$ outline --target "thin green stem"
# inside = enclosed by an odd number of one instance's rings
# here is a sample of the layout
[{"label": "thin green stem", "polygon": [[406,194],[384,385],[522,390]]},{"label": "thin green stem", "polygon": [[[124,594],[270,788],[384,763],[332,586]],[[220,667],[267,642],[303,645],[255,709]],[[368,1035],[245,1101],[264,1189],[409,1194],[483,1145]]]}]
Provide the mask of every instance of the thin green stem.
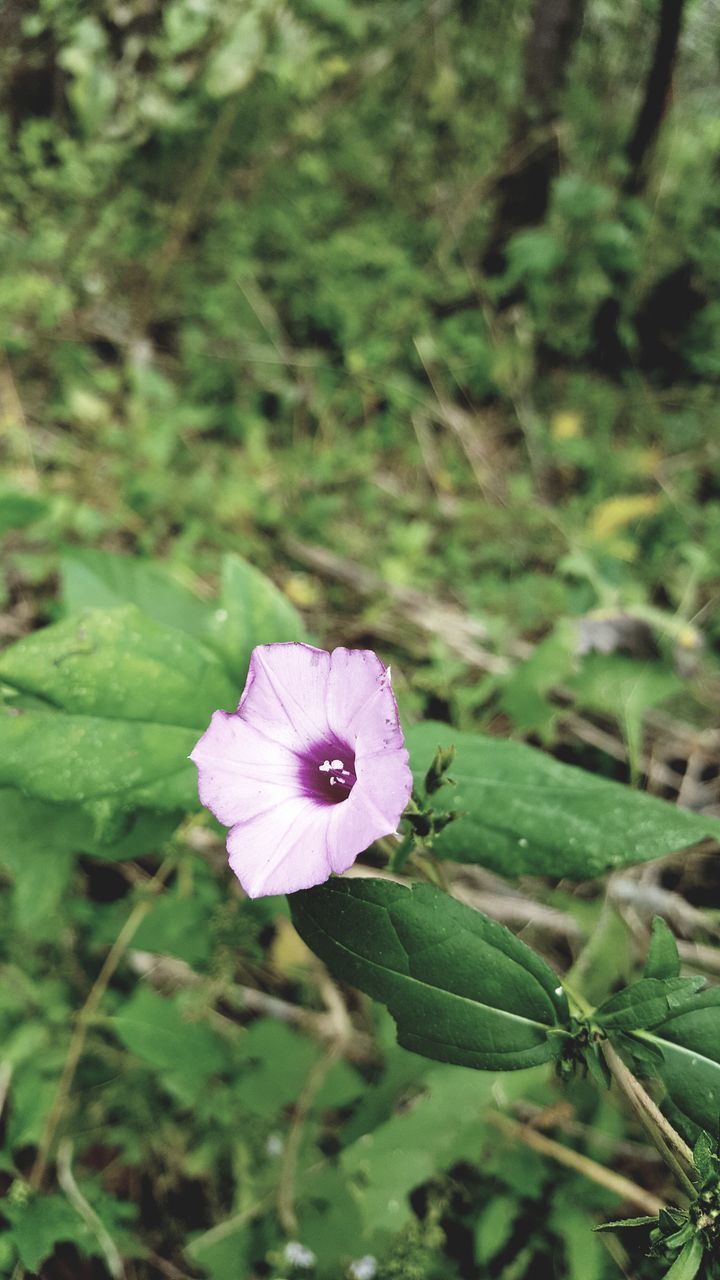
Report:
[{"label": "thin green stem", "polygon": [[576,1011],[580,1017],[585,1018],[591,1016],[594,1011],[593,1007],[575,987],[568,984],[567,980],[563,977],[562,984],[566,994],[569,998],[571,1005],[575,1006]]},{"label": "thin green stem", "polygon": [[55,1096],[43,1130],[28,1181],[33,1190],[40,1190],[44,1179],[51,1149],[71,1091],[77,1069],[85,1047],[86,1037],[111,978],[138,928],[153,905],[153,896],[164,884],[174,865],[174,859],[170,858],[163,863],[154,877],[145,887],[146,897],[134,907],[109,952],[78,1015]]}]

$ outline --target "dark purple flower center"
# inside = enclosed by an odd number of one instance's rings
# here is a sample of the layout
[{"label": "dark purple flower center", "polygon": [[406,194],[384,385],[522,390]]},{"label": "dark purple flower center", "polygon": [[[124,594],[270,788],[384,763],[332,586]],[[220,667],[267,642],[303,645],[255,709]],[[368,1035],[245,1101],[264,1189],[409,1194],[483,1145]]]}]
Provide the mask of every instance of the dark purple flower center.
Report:
[{"label": "dark purple flower center", "polygon": [[354,752],[347,745],[336,740],[329,743],[323,743],[307,752],[302,762],[300,772],[300,780],[304,793],[321,804],[336,804],[346,799],[356,781]]}]

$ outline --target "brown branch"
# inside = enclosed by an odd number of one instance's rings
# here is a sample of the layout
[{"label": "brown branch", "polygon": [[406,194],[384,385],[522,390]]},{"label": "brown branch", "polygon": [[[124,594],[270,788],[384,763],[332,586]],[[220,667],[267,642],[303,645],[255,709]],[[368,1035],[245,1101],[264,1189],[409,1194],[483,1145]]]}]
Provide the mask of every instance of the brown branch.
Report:
[{"label": "brown branch", "polygon": [[508,1137],[525,1145],[542,1155],[550,1158],[617,1195],[621,1199],[641,1209],[644,1214],[655,1216],[666,1207],[664,1201],[639,1186],[626,1177],[606,1168],[590,1158],[549,1138],[530,1127],[512,1119],[501,1112],[491,1110],[485,1114],[488,1121]]},{"label": "brown branch", "polygon": [[654,53],[643,99],[632,135],[627,145],[626,154],[630,169],[624,188],[627,194],[639,194],[644,184],[646,162],[655,142],[669,103],[673,73],[681,31],[684,0],[662,0]]},{"label": "brown branch", "polygon": [[603,1041],[602,1048],[606,1063],[616,1083],[634,1111],[641,1124],[686,1193],[693,1197],[694,1191],[691,1179],[694,1171],[693,1152],[673,1127],[609,1041]]}]

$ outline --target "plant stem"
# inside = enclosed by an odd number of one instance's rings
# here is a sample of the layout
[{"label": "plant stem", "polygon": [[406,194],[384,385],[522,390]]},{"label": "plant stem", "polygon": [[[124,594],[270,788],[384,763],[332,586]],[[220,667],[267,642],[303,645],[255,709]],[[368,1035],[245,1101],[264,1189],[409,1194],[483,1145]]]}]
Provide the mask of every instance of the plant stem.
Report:
[{"label": "plant stem", "polygon": [[289,1238],[293,1238],[297,1232],[297,1219],[295,1207],[295,1189],[298,1158],[305,1124],[315,1098],[323,1084],[327,1075],[342,1053],[342,1045],[336,1042],[328,1048],[312,1067],[297,1101],[295,1112],[288,1131],[277,1190],[277,1207],[280,1224]]},{"label": "plant stem", "polygon": [[124,1280],[125,1270],[121,1256],[105,1225],[79,1189],[72,1170],[72,1157],[73,1149],[71,1141],[66,1138],[59,1143],[57,1158],[58,1182],[72,1205],[94,1235],[105,1258],[108,1270],[114,1280]]},{"label": "plant stem", "polygon": [[632,1107],[652,1141],[686,1193],[694,1200],[696,1192],[692,1180],[694,1170],[693,1153],[660,1110],[640,1082],[630,1070],[611,1043],[604,1040],[602,1047],[606,1063],[616,1083]]},{"label": "plant stem", "polygon": [[[34,1163],[28,1179],[30,1187],[39,1191],[44,1180],[49,1156],[56,1133],[68,1100],[78,1065],[83,1053],[88,1030],[110,981],[124,953],[144,918],[152,908],[153,898],[149,896],[135,905],[109,952],[78,1015],[56,1093],[42,1133]],[[170,858],[163,863],[154,877],[145,887],[147,893],[154,894],[162,887],[174,865],[174,860]]]},{"label": "plant stem", "polygon": [[305,1124],[316,1097],[332,1067],[342,1056],[352,1036],[352,1025],[347,1009],[337,988],[322,969],[319,984],[325,1002],[336,1029],[334,1040],[311,1068],[299,1096],[288,1132],[280,1172],[277,1194],[278,1217],[286,1234],[291,1238],[297,1233],[297,1220],[295,1208],[295,1189],[298,1158]]},{"label": "plant stem", "polygon": [[606,1168],[595,1161],[547,1137],[529,1126],[514,1120],[502,1113],[492,1110],[485,1114],[489,1122],[507,1136],[523,1143],[540,1154],[550,1158],[610,1191],[641,1209],[643,1213],[655,1216],[666,1207],[665,1202],[624,1176]]}]

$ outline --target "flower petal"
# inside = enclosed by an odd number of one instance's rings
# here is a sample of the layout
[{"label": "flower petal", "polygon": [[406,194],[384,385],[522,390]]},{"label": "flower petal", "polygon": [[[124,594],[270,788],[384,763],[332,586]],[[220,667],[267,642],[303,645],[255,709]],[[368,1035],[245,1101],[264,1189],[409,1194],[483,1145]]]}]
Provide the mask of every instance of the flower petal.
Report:
[{"label": "flower petal", "polygon": [[[350,650],[340,647],[331,652],[326,697],[328,722],[335,733],[340,737],[353,742],[367,713],[375,706],[384,701],[390,687],[388,670],[373,651],[367,650]],[[394,698],[390,689],[390,697],[394,706]]]},{"label": "flower petal", "polygon": [[381,755],[404,747],[404,739],[400,725],[397,705],[391,684],[390,672],[372,651],[339,649],[333,651],[331,658],[331,671],[327,692],[328,717],[334,730],[354,746],[356,756]]},{"label": "flower petal", "polygon": [[238,707],[238,712],[243,719],[254,723],[270,738],[294,750],[303,751],[326,738],[329,730],[325,710],[330,662],[330,653],[295,641],[258,646],[252,652],[247,683]]},{"label": "flower petal", "polygon": [[264,737],[261,731],[235,714],[218,711],[213,714],[210,725],[189,756],[198,768],[198,781],[200,800],[224,826],[230,826],[298,794],[299,758],[291,750]]},{"label": "flower petal", "polygon": [[332,808],[327,833],[328,852],[333,872],[342,874],[375,840],[395,832],[412,790],[412,775],[408,765],[407,751],[403,748],[372,759],[359,775],[347,801]]},{"label": "flower petal", "polygon": [[249,897],[293,892],[320,884],[328,879],[333,870],[328,851],[328,829],[332,816],[341,806],[319,806],[311,799],[294,797],[286,800],[272,809],[235,825],[229,833],[227,845],[232,868]]},{"label": "flower petal", "polygon": [[368,830],[373,824],[376,828],[372,840],[396,831],[400,819],[410,797],[413,781],[408,762],[408,752],[402,747],[395,750],[356,757],[356,772],[357,780],[350,797],[352,804],[354,820]]}]

